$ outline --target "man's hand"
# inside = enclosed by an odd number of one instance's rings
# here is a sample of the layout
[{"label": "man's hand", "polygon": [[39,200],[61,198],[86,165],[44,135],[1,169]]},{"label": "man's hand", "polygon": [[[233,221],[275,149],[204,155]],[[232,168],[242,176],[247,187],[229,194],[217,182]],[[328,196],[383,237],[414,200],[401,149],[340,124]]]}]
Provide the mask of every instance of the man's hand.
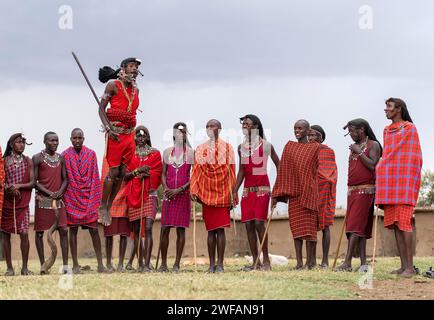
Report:
[{"label": "man's hand", "polygon": [[232,208],[236,208],[238,204],[238,194],[237,192],[233,192],[232,195]]},{"label": "man's hand", "polygon": [[197,202],[197,197],[195,195],[191,194],[190,197],[192,201]]},{"label": "man's hand", "polygon": [[115,132],[111,129],[110,128],[107,132],[108,135],[110,139],[117,141],[120,141],[119,136],[119,134]]},{"label": "man's hand", "polygon": [[182,189],[180,188],[176,188],[178,189],[166,189],[164,192],[167,198],[170,199],[174,197],[178,194],[182,192]]},{"label": "man's hand", "polygon": [[136,170],[141,174],[145,176],[150,176],[150,167],[146,165],[145,165],[141,167]]},{"label": "man's hand", "polygon": [[278,200],[277,202],[277,198],[272,198],[271,201],[271,205],[270,207],[272,211],[273,209],[273,208],[277,206]]},{"label": "man's hand", "polygon": [[61,198],[62,196],[62,194],[58,191],[51,193],[50,198],[54,200],[57,200]]},{"label": "man's hand", "polygon": [[351,144],[349,148],[353,153],[357,154],[361,154],[363,151],[360,147],[360,146],[356,144],[352,144],[352,146]]}]

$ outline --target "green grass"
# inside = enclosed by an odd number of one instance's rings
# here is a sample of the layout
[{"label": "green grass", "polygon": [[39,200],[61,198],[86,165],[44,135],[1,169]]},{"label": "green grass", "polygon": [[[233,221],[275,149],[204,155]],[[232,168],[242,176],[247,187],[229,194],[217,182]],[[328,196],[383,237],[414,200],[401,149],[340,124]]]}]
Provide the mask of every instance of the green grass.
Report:
[{"label": "green grass", "polygon": [[[98,274],[94,271],[89,271],[82,274],[72,276],[73,288],[67,290],[59,288],[59,281],[63,282],[61,276],[55,272],[60,268],[60,258],[58,262],[52,269],[52,274],[45,276],[34,275],[26,277],[22,276],[6,277],[0,275],[0,300],[9,299],[160,299],[322,299],[360,299],[358,283],[361,274],[355,273],[339,273],[329,270],[293,271],[288,269],[295,266],[295,261],[291,260],[289,266],[281,267],[274,266],[272,272],[243,272],[238,270],[245,264],[244,259],[238,258],[225,259],[225,274],[206,274],[207,265],[200,265],[196,274],[192,266],[183,267],[181,273],[177,274],[170,273],[166,274],[156,273],[141,274],[131,273]],[[388,280],[399,282],[406,281],[388,273],[399,265],[399,258],[379,258],[376,265],[374,286],[379,286]],[[422,271],[426,271],[429,266],[434,266],[434,257],[415,258],[415,263]],[[92,259],[81,259],[80,264],[89,265],[96,271],[96,262]],[[35,272],[39,270],[37,260],[32,260],[29,265],[31,270]],[[431,290],[434,280],[418,276],[412,279],[428,280]],[[0,265],[1,274],[5,273],[5,265],[3,261]],[[16,274],[20,271],[18,260],[14,265]]]}]

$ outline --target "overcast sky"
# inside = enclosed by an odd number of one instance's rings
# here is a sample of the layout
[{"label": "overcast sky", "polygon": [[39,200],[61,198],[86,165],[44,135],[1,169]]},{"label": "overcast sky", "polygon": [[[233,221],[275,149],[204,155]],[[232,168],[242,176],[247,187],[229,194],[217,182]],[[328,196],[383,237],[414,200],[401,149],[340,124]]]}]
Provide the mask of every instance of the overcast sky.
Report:
[{"label": "overcast sky", "polygon": [[[141,70],[145,76],[139,78],[141,112],[137,121],[149,127],[154,145],[162,150],[170,144],[171,126],[178,121],[186,121],[190,126],[192,144],[196,146],[205,139],[203,128],[209,118],[221,119],[227,137],[235,146],[241,139],[239,117],[247,113],[258,114],[267,130],[268,137],[280,154],[287,140],[294,139],[293,123],[300,118],[322,125],[327,134],[326,143],[335,150],[339,168],[338,205],[346,207],[346,189],[349,137],[344,138],[342,127],[353,118],[362,117],[368,120],[382,142],[382,129],[389,123],[384,115],[384,101],[391,96],[404,98],[419,132],[424,158],[424,169],[434,169],[434,153],[431,140],[434,135],[432,102],[434,98],[434,34],[434,1],[359,1],[217,0],[147,0],[133,1],[2,1],[0,5],[0,119],[0,143],[3,149],[9,136],[22,130],[33,144],[25,150],[29,156],[41,150],[43,133],[52,130],[58,132],[61,140],[59,152],[69,145],[69,132],[75,127],[84,128],[87,145],[102,155],[105,146],[96,105],[71,55],[75,50],[99,96],[105,87],[97,79],[97,69],[107,64],[115,68],[125,57],[136,56],[142,60]],[[270,174],[273,181],[276,171],[272,169]]]}]

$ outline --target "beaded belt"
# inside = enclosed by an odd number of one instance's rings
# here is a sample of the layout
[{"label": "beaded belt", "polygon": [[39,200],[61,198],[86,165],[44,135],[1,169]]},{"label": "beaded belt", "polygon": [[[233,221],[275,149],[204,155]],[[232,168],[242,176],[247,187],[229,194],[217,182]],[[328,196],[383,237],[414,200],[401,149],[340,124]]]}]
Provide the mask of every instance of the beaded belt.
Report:
[{"label": "beaded belt", "polygon": [[243,195],[245,195],[250,192],[255,192],[264,194],[272,192],[270,186],[255,186],[253,187],[247,187],[243,189]]},{"label": "beaded belt", "polygon": [[130,134],[134,131],[134,127],[129,128],[121,127],[123,126],[118,126],[119,122],[111,122],[112,127],[114,132],[120,134]]},{"label": "beaded belt", "polygon": [[375,194],[375,185],[367,184],[366,185],[348,186],[348,195],[350,195],[353,191],[357,191],[359,195],[360,194]]}]

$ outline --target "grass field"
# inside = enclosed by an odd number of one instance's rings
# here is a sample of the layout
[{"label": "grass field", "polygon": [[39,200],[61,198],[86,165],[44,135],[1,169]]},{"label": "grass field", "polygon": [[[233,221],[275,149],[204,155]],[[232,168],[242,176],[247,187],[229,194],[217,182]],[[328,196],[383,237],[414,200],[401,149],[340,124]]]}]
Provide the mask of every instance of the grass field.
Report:
[{"label": "grass field", "polygon": [[[308,271],[289,270],[296,265],[291,259],[288,266],[274,266],[272,272],[257,271],[253,272],[238,271],[246,262],[241,258],[227,258],[225,262],[225,274],[206,274],[207,265],[200,265],[196,274],[192,265],[184,266],[179,274],[172,273],[164,274],[154,272],[141,274],[131,272],[108,274],[96,274],[96,261],[89,259],[80,259],[81,265],[89,265],[93,269],[78,275],[63,277],[56,273],[60,266],[58,262],[52,269],[50,275],[43,276],[35,275],[26,277],[22,276],[6,277],[0,275],[0,300],[11,299],[165,299],[315,299],[434,299],[434,279],[419,276],[409,279],[402,279],[388,273],[399,265],[399,258],[377,258],[373,289],[361,289],[358,285],[361,273],[341,273],[319,269]],[[434,266],[434,257],[416,258],[415,263],[424,273],[430,266]],[[36,273],[39,269],[37,261],[33,259],[30,263],[30,269]],[[5,273],[5,265],[3,261],[0,265],[0,274]],[[16,274],[20,270],[18,262],[14,265]]]}]

